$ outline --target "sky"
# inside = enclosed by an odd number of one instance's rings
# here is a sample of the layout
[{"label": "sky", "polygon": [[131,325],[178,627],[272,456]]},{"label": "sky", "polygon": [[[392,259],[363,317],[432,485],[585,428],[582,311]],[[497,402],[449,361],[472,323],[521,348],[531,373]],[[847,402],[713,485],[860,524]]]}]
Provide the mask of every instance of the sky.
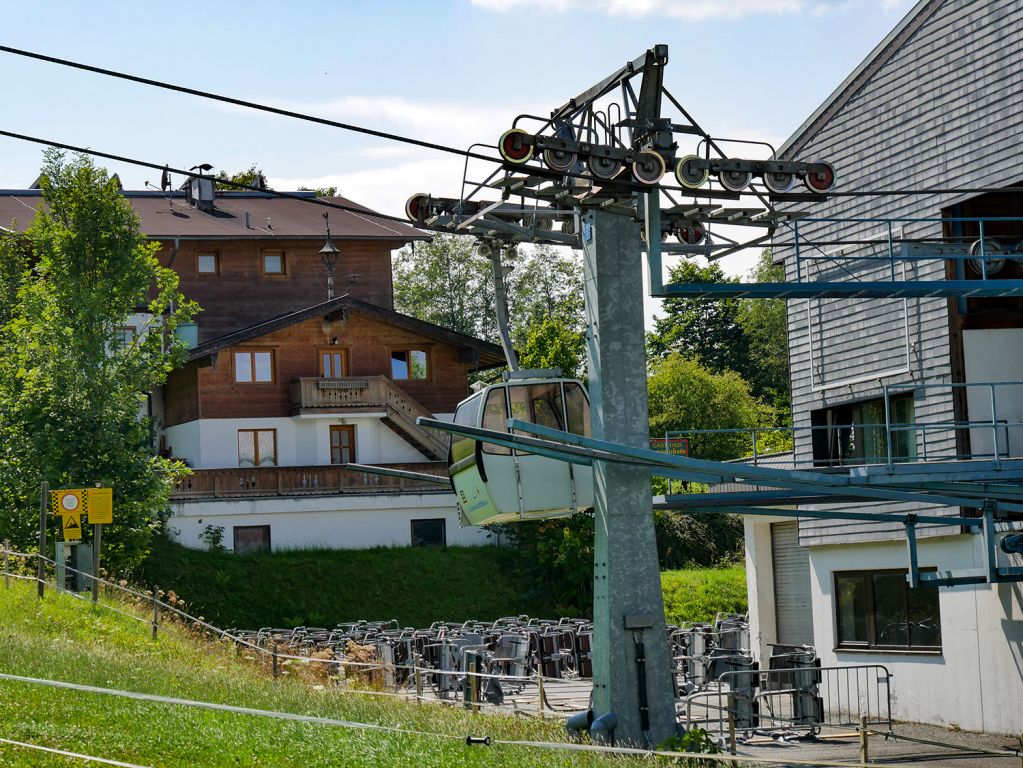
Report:
[{"label": "sky", "polygon": [[[545,114],[657,43],[667,43],[671,52],[664,83],[711,135],[781,143],[811,114],[913,6],[911,0],[431,0],[427,2],[334,0],[163,2],[144,0],[1,0],[3,44],[462,148],[479,141],[494,144],[518,113]],[[206,162],[231,173],[257,163],[276,189],[337,185],[340,194],[384,213],[400,215],[411,193],[457,196],[464,170],[459,157],[222,104],[0,53],[0,128],[182,168]],[[26,188],[38,175],[42,148],[0,136],[0,188]],[[158,172],[104,161],[129,189],[160,181]],[[726,262],[727,271],[742,272],[750,258]]]}]

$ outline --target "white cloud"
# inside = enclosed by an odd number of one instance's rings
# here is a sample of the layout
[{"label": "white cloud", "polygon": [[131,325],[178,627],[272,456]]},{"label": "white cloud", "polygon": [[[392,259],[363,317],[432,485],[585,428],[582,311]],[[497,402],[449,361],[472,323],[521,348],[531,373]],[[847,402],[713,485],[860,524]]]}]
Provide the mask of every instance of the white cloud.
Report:
[{"label": "white cloud", "polygon": [[[614,17],[641,18],[651,16],[695,21],[710,19],[740,19],[748,16],[793,14],[807,12],[813,15],[821,15],[828,12],[866,4],[865,0],[470,0],[472,5],[483,10],[505,12],[517,10],[542,11],[560,13],[586,11],[602,13]],[[877,3],[887,13],[904,4],[905,0],[870,0],[870,4]]]}]

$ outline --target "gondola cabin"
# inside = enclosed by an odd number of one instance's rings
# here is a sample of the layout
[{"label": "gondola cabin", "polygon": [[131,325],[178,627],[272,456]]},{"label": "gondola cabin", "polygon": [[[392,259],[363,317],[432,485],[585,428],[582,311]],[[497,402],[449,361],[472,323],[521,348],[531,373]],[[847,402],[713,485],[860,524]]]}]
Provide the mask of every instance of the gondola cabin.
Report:
[{"label": "gondola cabin", "polygon": [[[568,515],[593,507],[592,468],[453,435],[450,454],[450,472],[461,514],[472,526]],[[577,380],[558,378],[513,378],[487,387],[458,404],[454,420],[456,424],[507,432],[506,420],[513,418],[581,435],[590,435],[589,403],[584,387]]]}]

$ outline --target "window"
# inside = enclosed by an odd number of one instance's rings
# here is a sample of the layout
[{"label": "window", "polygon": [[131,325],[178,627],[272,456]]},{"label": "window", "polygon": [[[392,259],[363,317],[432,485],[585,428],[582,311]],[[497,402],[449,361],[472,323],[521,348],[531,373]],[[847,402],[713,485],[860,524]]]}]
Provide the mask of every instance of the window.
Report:
[{"label": "window", "polygon": [[[502,432],[507,432],[506,424],[508,417],[506,387],[499,387],[490,390],[484,408],[482,427],[486,429]],[[507,455],[511,452],[509,448],[488,443],[483,443],[483,449],[484,453]]]},{"label": "window", "polygon": [[910,588],[907,579],[907,570],[838,572],[834,574],[838,648],[941,650],[938,586],[922,585],[915,589]]},{"label": "window", "polygon": [[215,252],[199,252],[197,255],[197,272],[201,275],[214,275],[219,274],[219,253]]},{"label": "window", "polygon": [[814,462],[816,466],[836,466],[887,463],[889,432],[892,458],[898,463],[916,459],[916,443],[913,394],[909,393],[889,398],[889,430],[886,431],[885,400],[880,398],[837,406],[812,412],[811,417]]},{"label": "window", "polygon": [[126,349],[132,346],[137,335],[137,329],[133,326],[119,326],[114,329],[114,334],[112,346],[114,350],[121,350]]},{"label": "window", "polygon": [[320,372],[322,377],[327,378],[340,378],[348,376],[348,353],[346,349],[341,349],[333,348],[320,351]]},{"label": "window", "polygon": [[[509,417],[559,430],[589,436],[589,406],[581,386],[574,382],[552,382],[543,384],[515,385],[491,389],[484,405],[483,428],[507,433],[506,422]],[[508,455],[511,451],[507,448],[484,443],[483,451],[487,453]]]},{"label": "window", "polygon": [[286,275],[286,263],[284,251],[276,250],[262,252],[262,266],[264,275],[275,276]]},{"label": "window", "polygon": [[274,379],[273,372],[273,353],[269,350],[247,350],[234,352],[235,382],[240,383],[272,383]]},{"label": "window", "polygon": [[270,534],[270,526],[233,526],[234,553],[238,555],[271,551]]},{"label": "window", "polygon": [[391,362],[392,378],[396,380],[425,380],[429,378],[428,361],[427,351],[414,349],[407,349],[403,350],[391,350]]},{"label": "window", "polygon": [[331,464],[344,464],[356,462],[355,443],[355,425],[330,425],[330,452]]},{"label": "window", "polygon": [[276,429],[247,429],[238,431],[238,467],[277,466],[276,447]]},{"label": "window", "polygon": [[411,521],[411,546],[415,547],[438,546],[446,546],[446,521],[442,518],[436,519],[420,519]]}]

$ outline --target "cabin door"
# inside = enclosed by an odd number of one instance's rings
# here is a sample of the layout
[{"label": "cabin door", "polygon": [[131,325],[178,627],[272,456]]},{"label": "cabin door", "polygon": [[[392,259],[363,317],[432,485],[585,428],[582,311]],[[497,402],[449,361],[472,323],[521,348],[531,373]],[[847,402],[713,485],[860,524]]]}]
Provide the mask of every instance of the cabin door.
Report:
[{"label": "cabin door", "polygon": [[352,463],[356,462],[355,441],[355,425],[330,425],[330,452],[332,464],[341,464]]}]

